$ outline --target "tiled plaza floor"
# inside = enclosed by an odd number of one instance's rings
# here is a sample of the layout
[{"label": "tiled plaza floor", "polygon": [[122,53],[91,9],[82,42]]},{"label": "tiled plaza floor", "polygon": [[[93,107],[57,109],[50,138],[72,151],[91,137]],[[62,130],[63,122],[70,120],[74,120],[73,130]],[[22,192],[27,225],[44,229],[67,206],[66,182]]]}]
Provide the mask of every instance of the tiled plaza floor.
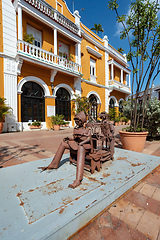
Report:
[{"label": "tiled plaza floor", "polygon": [[95,220],[73,237],[72,240],[78,240],[83,239],[88,240],[92,239],[93,240],[148,240],[152,239],[156,240],[160,240],[160,166],[157,169],[138,185],[133,189],[116,202],[111,207]]},{"label": "tiled plaza floor", "polygon": [[[123,196],[101,215],[98,217],[73,237],[70,239],[75,240],[83,239],[86,240],[106,240],[104,239],[115,240],[144,240],[151,239],[160,240],[160,165],[158,168],[139,184],[134,188],[130,190],[127,194]],[[36,131],[1,134],[0,137],[0,167],[6,167],[14,165],[37,160],[52,157],[63,138],[67,136],[71,136],[73,129],[64,129],[58,132],[54,131]],[[147,140],[143,153],[160,156],[160,141],[155,141],[149,142]],[[115,146],[122,148],[118,132],[123,126],[119,126],[115,128]]]}]

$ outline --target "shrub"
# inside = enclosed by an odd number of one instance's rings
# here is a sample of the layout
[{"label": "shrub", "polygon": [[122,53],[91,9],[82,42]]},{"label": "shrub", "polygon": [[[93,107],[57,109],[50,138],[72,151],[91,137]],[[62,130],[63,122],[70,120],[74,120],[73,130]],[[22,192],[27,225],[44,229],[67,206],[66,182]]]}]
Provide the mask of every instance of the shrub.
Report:
[{"label": "shrub", "polygon": [[10,107],[5,103],[6,99],[5,98],[1,98],[0,96],[0,122],[3,122],[4,120],[4,118],[6,114],[10,114],[11,107]]},{"label": "shrub", "polygon": [[52,115],[51,118],[51,122],[52,126],[57,125],[62,125],[67,123],[64,121],[64,115],[60,115],[56,114],[56,116]]}]

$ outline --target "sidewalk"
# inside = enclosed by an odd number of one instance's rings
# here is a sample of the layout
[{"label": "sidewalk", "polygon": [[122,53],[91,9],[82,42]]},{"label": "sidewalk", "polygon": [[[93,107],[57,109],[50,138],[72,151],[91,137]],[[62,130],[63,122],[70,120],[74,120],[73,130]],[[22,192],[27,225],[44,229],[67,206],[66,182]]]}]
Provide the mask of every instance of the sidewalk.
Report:
[{"label": "sidewalk", "polygon": [[[160,165],[158,168],[139,184],[135,188],[130,190],[127,194],[123,196],[108,209],[105,210],[101,216],[99,216],[86,227],[72,238],[73,240],[80,239],[88,240],[89,239],[95,240],[102,239],[108,239],[110,240],[115,239],[119,240],[121,239],[125,240],[132,239],[151,239],[160,240]],[[64,129],[59,132],[49,131],[39,131],[25,132],[2,134],[0,136],[0,166],[5,167],[46,158],[53,157],[54,154],[59,144],[65,136],[71,136],[73,129]],[[144,153],[160,156],[160,142],[152,141],[154,142],[146,142]],[[121,148],[121,145],[118,132],[124,126],[118,126],[115,130],[115,146]]]},{"label": "sidewalk", "polygon": [[[26,132],[20,132],[6,133],[0,134],[0,167],[6,167],[15,165],[23,163],[37,160],[46,158],[53,157],[60,143],[64,137],[68,136],[72,136],[73,128],[64,128],[59,131],[44,131],[34,130]],[[154,141],[152,142],[146,142],[145,147],[143,153],[158,156],[160,156],[160,141]],[[115,126],[115,147],[122,148],[120,137],[118,133],[124,126]],[[64,153],[68,153],[67,151]]]}]

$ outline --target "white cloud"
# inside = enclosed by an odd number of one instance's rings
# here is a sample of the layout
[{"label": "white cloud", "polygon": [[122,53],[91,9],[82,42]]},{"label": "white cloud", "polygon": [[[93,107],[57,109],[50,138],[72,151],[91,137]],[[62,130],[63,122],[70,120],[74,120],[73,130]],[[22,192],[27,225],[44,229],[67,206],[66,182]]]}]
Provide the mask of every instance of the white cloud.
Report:
[{"label": "white cloud", "polygon": [[122,23],[120,23],[116,22],[116,31],[114,35],[115,36],[120,36],[120,32],[123,30],[123,26]]}]

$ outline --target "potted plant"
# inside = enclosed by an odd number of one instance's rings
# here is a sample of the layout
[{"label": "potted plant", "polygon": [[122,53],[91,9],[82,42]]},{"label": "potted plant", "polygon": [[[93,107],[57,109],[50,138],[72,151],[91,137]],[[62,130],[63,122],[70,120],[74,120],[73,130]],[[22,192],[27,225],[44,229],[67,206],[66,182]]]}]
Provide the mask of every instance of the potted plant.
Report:
[{"label": "potted plant", "polygon": [[116,126],[120,125],[119,120],[120,122],[120,118],[121,117],[117,116],[114,121],[115,125]]},{"label": "potted plant", "polygon": [[[158,1],[147,0],[149,1],[141,0],[142,1],[136,0],[132,1],[127,15],[120,16],[118,10],[119,5],[117,4],[117,0],[109,0],[108,5],[109,9],[114,10],[117,16],[117,22],[121,24],[123,28],[121,32],[120,39],[127,39],[129,48],[129,51],[127,55],[127,60],[131,63],[132,71],[132,93],[130,101],[130,114],[129,119],[131,120],[130,125],[125,131],[120,131],[121,140],[122,142],[123,148],[135,151],[142,152],[144,147],[145,142],[148,132],[144,127],[145,120],[147,109],[148,104],[150,99],[151,91],[155,78],[157,77],[160,71],[159,69],[160,65],[160,39],[159,34],[160,30],[160,26],[158,18],[159,6]],[[144,90],[142,97],[141,94],[142,90]],[[139,100],[141,96],[141,102]],[[131,146],[129,143],[131,140]]]},{"label": "potted plant", "polygon": [[[33,44],[33,42],[35,39],[33,36],[33,34],[30,34],[24,33],[24,37],[23,40],[28,43],[31,44]],[[26,52],[26,46],[24,43],[24,52]],[[27,51],[29,54],[29,46],[27,46]]]},{"label": "potted plant", "polygon": [[34,121],[33,123],[29,123],[28,125],[30,128],[31,129],[40,129],[41,127],[41,122],[39,121]]},{"label": "potted plant", "polygon": [[6,99],[5,98],[1,98],[0,96],[0,135],[3,129],[3,123],[5,119],[5,115],[8,114],[10,114],[10,111],[11,107],[10,107],[5,103]]},{"label": "potted plant", "polygon": [[53,114],[51,117],[51,123],[54,129],[54,130],[59,131],[60,129],[60,125],[62,125],[66,123],[64,120],[64,115],[60,115],[56,114],[55,117]]}]

